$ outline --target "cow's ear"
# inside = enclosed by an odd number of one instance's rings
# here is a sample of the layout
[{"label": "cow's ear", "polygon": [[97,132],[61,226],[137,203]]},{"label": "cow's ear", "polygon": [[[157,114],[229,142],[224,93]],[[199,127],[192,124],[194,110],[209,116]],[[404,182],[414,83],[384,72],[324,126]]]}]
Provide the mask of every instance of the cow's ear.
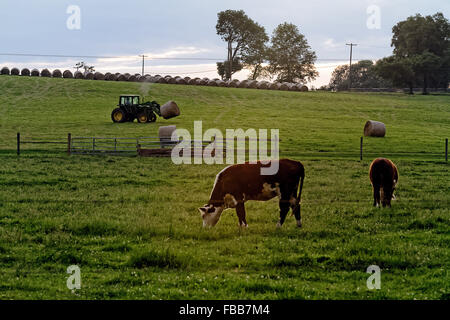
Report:
[{"label": "cow's ear", "polygon": [[200,213],[206,213],[207,209],[206,207],[199,207],[198,209]]}]

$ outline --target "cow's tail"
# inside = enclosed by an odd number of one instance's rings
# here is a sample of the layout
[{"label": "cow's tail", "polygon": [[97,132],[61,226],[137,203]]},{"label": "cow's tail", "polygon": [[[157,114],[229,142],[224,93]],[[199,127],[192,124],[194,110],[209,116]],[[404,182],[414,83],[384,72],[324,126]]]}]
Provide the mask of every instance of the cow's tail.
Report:
[{"label": "cow's tail", "polygon": [[304,179],[305,178],[304,171],[300,179],[299,192],[298,190],[297,201],[299,205],[301,201],[301,196],[302,192]]}]

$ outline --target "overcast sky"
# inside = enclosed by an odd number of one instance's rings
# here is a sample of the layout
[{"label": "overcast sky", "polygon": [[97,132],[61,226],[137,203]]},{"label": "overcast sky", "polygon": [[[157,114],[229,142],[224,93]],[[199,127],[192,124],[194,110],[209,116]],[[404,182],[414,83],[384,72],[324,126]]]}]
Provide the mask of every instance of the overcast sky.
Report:
[{"label": "overcast sky", "polygon": [[[248,0],[244,1],[180,0],[151,1],[135,0],[120,1],[116,0],[33,0],[0,0],[0,54],[8,53],[121,57],[116,59],[33,57],[0,55],[0,66],[59,69],[71,69],[76,62],[83,60],[95,66],[98,71],[141,73],[141,64],[138,55],[143,53],[153,58],[146,61],[146,74],[178,74],[182,76],[217,77],[215,61],[226,57],[226,45],[216,34],[215,28],[218,12],[227,9],[243,9],[249,17],[263,26],[270,36],[278,23],[289,22],[295,24],[305,36],[318,58],[316,65],[320,75],[313,85],[318,86],[328,83],[331,72],[336,65],[348,62],[349,47],[344,44],[351,42],[359,44],[354,49],[354,59],[375,59],[391,54],[390,42],[392,26],[407,17],[418,13],[425,15],[441,12],[450,19],[450,0],[348,0],[340,1]],[[74,21],[66,11],[71,4],[80,7],[80,29],[68,29],[67,20]],[[161,58],[201,58],[206,60],[165,60]],[[379,26],[376,25],[376,8],[379,8]],[[245,72],[241,72],[236,78],[245,78]]]}]

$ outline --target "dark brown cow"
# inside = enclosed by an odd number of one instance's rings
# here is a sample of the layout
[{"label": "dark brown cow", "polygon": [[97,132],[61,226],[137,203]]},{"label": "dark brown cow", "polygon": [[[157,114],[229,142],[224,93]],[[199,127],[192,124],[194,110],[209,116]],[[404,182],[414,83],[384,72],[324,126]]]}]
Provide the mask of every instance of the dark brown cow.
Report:
[{"label": "dark brown cow", "polygon": [[394,195],[394,191],[398,182],[398,171],[396,166],[391,160],[384,158],[377,158],[371,163],[369,171],[370,180],[372,184],[373,188],[374,196],[374,206],[380,206],[380,200],[383,207],[391,207],[391,199],[395,198]]},{"label": "dark brown cow", "polygon": [[[287,159],[280,160],[273,160],[268,164],[262,164],[261,162],[232,165],[227,167],[217,174],[214,186],[208,204],[199,208],[203,221],[203,226],[212,226],[216,225],[223,211],[229,208],[235,208],[239,221],[239,225],[247,227],[245,207],[244,203],[249,200],[266,201],[278,195],[279,200],[280,214],[280,219],[277,226],[282,226],[290,207],[297,221],[297,226],[301,227],[300,201],[304,178],[304,167],[300,162]],[[261,175],[261,168],[269,167],[272,165],[277,165],[274,161],[278,162],[278,170],[272,175]]]}]

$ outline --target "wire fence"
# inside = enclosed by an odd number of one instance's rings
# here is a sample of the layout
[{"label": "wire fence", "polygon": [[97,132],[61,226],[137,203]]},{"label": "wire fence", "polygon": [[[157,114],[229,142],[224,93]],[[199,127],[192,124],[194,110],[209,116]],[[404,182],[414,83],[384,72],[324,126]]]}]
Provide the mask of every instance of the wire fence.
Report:
[{"label": "wire fence", "polygon": [[[350,158],[362,160],[369,157],[387,156],[436,160],[444,160],[448,163],[448,138],[439,139],[439,143],[433,142],[433,147],[426,150],[411,150],[406,146],[402,149],[393,151],[389,144],[381,144],[380,140],[359,138],[359,148],[356,147],[356,139],[343,147],[331,141],[328,145],[322,140],[311,141],[309,138],[303,145],[301,141],[285,141],[281,147],[278,143],[282,140],[275,139],[277,145],[270,139],[254,139],[250,138],[242,139],[229,139],[217,140],[213,137],[210,141],[193,140],[183,146],[192,148],[192,155],[201,157],[206,147],[210,146],[209,151],[222,150],[221,154],[225,157],[227,153],[233,152],[233,156],[243,155],[247,158],[260,155],[273,156],[273,148],[277,148],[280,157],[294,156],[319,159],[324,158]],[[73,137],[70,133],[63,139],[32,138],[22,139],[21,134],[17,132],[17,155],[27,152],[43,151],[60,153],[65,152],[69,155],[117,155],[134,156],[138,155],[145,156],[170,156],[174,147],[183,141],[173,141],[169,138],[152,136],[132,138],[128,137]],[[195,148],[201,146],[202,153],[196,153]],[[25,145],[31,145],[34,147],[23,149]],[[234,142],[230,147],[230,140]]]}]

